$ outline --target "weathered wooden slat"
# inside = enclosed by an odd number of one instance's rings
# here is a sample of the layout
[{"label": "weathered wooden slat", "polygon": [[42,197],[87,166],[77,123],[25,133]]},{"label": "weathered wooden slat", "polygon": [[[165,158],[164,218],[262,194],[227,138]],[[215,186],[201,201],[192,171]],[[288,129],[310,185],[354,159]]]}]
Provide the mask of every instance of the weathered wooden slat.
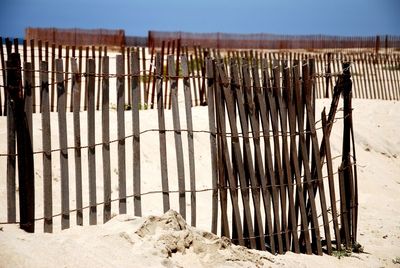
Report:
[{"label": "weathered wooden slat", "polygon": [[191,203],[191,225],[196,227],[196,185],[195,168],[194,147],[193,134],[192,111],[191,112],[192,105],[191,90],[190,86],[188,62],[187,57],[185,55],[181,56],[182,71],[184,87],[185,106],[186,118],[186,122],[188,133],[187,131],[188,139],[188,147],[189,163],[190,179],[191,199],[190,197]]},{"label": "weathered wooden slat", "polygon": [[340,199],[340,207],[341,227],[341,231],[343,231],[344,235],[342,238],[342,242],[344,237],[344,242],[346,248],[350,248],[350,233],[348,221],[348,212],[346,206],[346,202],[345,185],[343,171],[344,173],[344,167],[341,165],[338,170],[339,175],[339,179]]},{"label": "weathered wooden slat", "polygon": [[[219,79],[219,73],[214,60],[212,67],[215,86],[214,95],[214,101],[216,105],[217,131],[220,134],[218,138],[219,154],[218,162],[219,168],[219,183],[221,199],[221,235],[229,237],[229,228],[227,212],[227,194],[226,189],[229,188],[231,197],[232,207],[234,217],[233,219],[233,223],[237,232],[237,239],[233,241],[239,243],[237,244],[244,246],[245,244],[238,203],[239,201],[237,188],[238,186],[233,171],[232,165],[230,161],[225,125],[225,114],[224,103],[221,92],[221,86]],[[246,211],[249,211],[249,206],[244,206]],[[245,202],[242,197],[243,205]],[[230,186],[226,186],[228,182]],[[248,199],[246,204],[248,205]]]},{"label": "weathered wooden slat", "polygon": [[[69,78],[70,74],[69,70],[70,58],[70,48],[71,47],[67,46],[65,48],[65,64],[64,77],[65,91],[68,92],[69,84]],[[66,103],[68,102],[68,98],[66,96]],[[71,95],[73,95],[72,93],[71,91]]]},{"label": "weathered wooden slat", "polygon": [[[35,47],[34,40],[30,40],[31,59],[32,69],[35,70]],[[32,97],[33,113],[36,113],[36,94],[35,85],[36,85],[35,81],[35,77],[34,75],[32,92]]]},{"label": "weathered wooden slat", "polygon": [[70,224],[69,205],[69,177],[68,164],[67,135],[66,112],[66,91],[64,86],[63,63],[62,59],[56,59],[56,72],[57,94],[58,106],[57,106],[59,133],[60,155],[61,181],[61,211],[62,215],[61,222],[61,228],[65,229],[69,228]]},{"label": "weathered wooden slat", "polygon": [[[261,149],[259,143],[260,136],[259,135],[260,130],[259,121],[260,103],[259,99],[262,98],[261,85],[258,70],[258,66],[253,62],[252,74],[253,78],[254,91],[254,105],[251,105],[249,110],[251,117],[251,125],[254,136],[256,152],[256,164],[257,172],[261,186],[261,192],[263,196],[263,200],[265,216],[266,234],[266,241],[269,245],[272,254],[275,254],[275,240],[273,237],[273,224],[271,210],[271,196],[268,187],[267,179],[261,154]],[[247,96],[247,102],[250,102],[251,97]],[[249,95],[249,91],[245,91],[246,95]]]},{"label": "weathered wooden slat", "polygon": [[55,93],[55,64],[56,52],[56,48],[55,44],[52,44],[51,63],[51,83],[50,100],[50,104],[51,110],[53,113],[54,109]]},{"label": "weathered wooden slat", "polygon": [[132,77],[131,81],[132,99],[132,118],[133,140],[133,178],[134,200],[134,213],[137,217],[142,215],[141,200],[141,181],[140,148],[140,123],[139,112],[141,103],[140,90],[140,72],[139,51],[133,51],[131,55],[131,65]]},{"label": "weathered wooden slat", "polygon": [[102,95],[101,101],[102,100],[102,139],[103,144],[102,146],[103,168],[103,182],[104,186],[103,193],[104,197],[103,218],[104,223],[111,219],[111,179],[110,156],[110,143],[109,108],[109,57],[105,55],[102,59],[102,89],[101,93]]},{"label": "weathered wooden slat", "polygon": [[73,110],[74,142],[75,150],[74,148],[75,170],[75,187],[76,209],[77,212],[76,217],[76,221],[77,225],[83,225],[83,213],[82,208],[83,204],[82,199],[82,165],[81,148],[81,144],[80,109],[79,111],[80,103],[80,97],[81,81],[80,72],[75,58],[71,58],[71,69],[73,73],[72,78],[72,98],[73,102],[72,104]]},{"label": "weathered wooden slat", "polygon": [[[275,234],[273,238],[277,240],[278,244],[278,252],[283,255],[283,244],[279,216],[279,196],[275,175],[273,164],[273,156],[271,148],[270,137],[270,133],[269,112],[266,102],[266,94],[262,91],[256,94],[256,98],[257,104],[260,110],[260,115],[263,131],[265,151],[265,162],[267,178],[269,179],[269,184],[271,193],[272,193],[274,221],[274,228]],[[265,61],[263,65],[264,69],[262,70],[263,82],[263,87],[264,91],[271,86],[269,84],[268,64]]]},{"label": "weathered wooden slat", "polygon": [[295,179],[297,199],[296,200],[297,205],[294,209],[298,206],[300,210],[301,236],[304,238],[305,244],[305,252],[308,254],[312,254],[312,250],[310,240],[310,236],[308,227],[308,223],[306,210],[305,201],[302,197],[304,196],[304,191],[299,164],[298,153],[296,143],[296,136],[298,135],[296,132],[296,116],[295,101],[294,92],[299,91],[300,85],[299,72],[299,68],[298,64],[294,64],[293,71],[293,88],[288,87],[285,93],[286,106],[288,110],[289,124],[290,137],[291,163],[293,174]]},{"label": "weathered wooden slat", "polygon": [[44,232],[49,232],[50,234],[53,230],[53,221],[52,217],[53,213],[52,190],[52,167],[51,144],[51,137],[50,116],[49,97],[48,74],[48,67],[47,63],[43,62],[40,65],[40,81],[41,87],[42,111],[41,115],[42,119],[42,132],[43,156],[43,196],[44,218]]},{"label": "weathered wooden slat", "polygon": [[325,108],[321,115],[323,133],[324,139],[323,139],[325,146],[326,157],[327,161],[327,166],[329,189],[331,205],[332,217],[333,224],[335,237],[336,241],[336,249],[341,251],[341,240],[338,221],[337,219],[338,215],[336,204],[336,198],[333,173],[332,158],[330,146],[330,134],[328,133],[326,117]]},{"label": "weathered wooden slat", "polygon": [[[325,194],[323,178],[322,173],[322,166],[319,160],[320,158],[319,144],[315,127],[315,123],[313,107],[311,103],[311,90],[309,82],[309,77],[304,77],[304,82],[302,82],[306,84],[305,101],[306,99],[306,108],[308,124],[310,127],[311,133],[312,147],[312,151],[317,177],[313,176],[313,181],[314,179],[319,190],[320,198],[320,202],[322,211],[322,215],[324,227],[324,232],[326,240],[327,246],[327,252],[329,255],[332,254],[331,236],[330,237],[329,221],[327,211]],[[327,158],[327,162],[332,160]]]},{"label": "weathered wooden slat", "polygon": [[[215,234],[217,233],[218,207],[218,189],[217,156],[216,129],[216,120],[215,109],[214,92],[215,82],[213,65],[211,59],[207,57],[206,62],[207,86],[208,117],[209,119],[210,141],[211,163],[212,189],[213,187],[212,196],[212,209],[211,228],[211,232]],[[193,85],[195,85],[195,81],[193,79]],[[191,63],[192,61],[192,54],[191,57]]]},{"label": "weathered wooden slat", "polygon": [[277,180],[275,181],[279,184],[281,207],[281,229],[283,237],[282,237],[284,244],[284,249],[285,251],[289,249],[289,237],[287,220],[287,216],[286,209],[287,211],[286,196],[286,190],[282,167],[280,147],[279,134],[278,115],[276,105],[274,99],[279,98],[278,91],[280,90],[279,67],[277,66],[273,68],[273,89],[268,88],[266,93],[268,106],[271,116],[271,122],[273,134],[275,164]]},{"label": "weathered wooden slat", "polygon": [[[282,148],[284,179],[285,183],[287,184],[288,200],[289,209],[288,214],[288,227],[292,237],[293,244],[293,248],[292,250],[296,253],[300,253],[298,236],[297,229],[297,221],[295,213],[294,192],[291,175],[292,174],[290,162],[289,152],[287,122],[288,114],[288,108],[286,102],[283,101],[283,99],[287,99],[286,95],[290,89],[291,85],[290,75],[290,71],[287,67],[283,69],[283,88],[282,92],[283,96],[280,96],[280,90],[277,90],[276,95],[277,96],[276,103],[280,119],[282,138]],[[289,247],[287,250],[291,249]]]},{"label": "weathered wooden slat", "polygon": [[186,216],[186,211],[185,188],[185,177],[184,170],[183,153],[181,132],[180,125],[180,121],[179,112],[177,91],[178,87],[178,83],[177,78],[173,78],[171,77],[176,77],[176,72],[174,59],[174,55],[169,55],[167,59],[168,61],[168,73],[171,78],[170,82],[171,94],[171,100],[173,119],[174,135],[176,152],[177,166],[178,183],[179,193],[179,209],[180,213],[185,220]]},{"label": "weathered wooden slat", "polygon": [[95,150],[96,152],[95,143],[95,99],[94,95],[95,91],[95,63],[94,59],[88,59],[86,71],[87,75],[87,87],[87,112],[88,146],[88,168],[89,190],[89,204],[90,208],[89,213],[89,225],[97,225],[97,206],[96,202],[97,198],[96,185],[96,157]]},{"label": "weathered wooden slat", "polygon": [[[248,118],[247,114],[245,110],[244,102],[246,102],[247,106],[254,106],[251,102],[251,98],[247,97],[246,99],[243,99],[243,93],[241,87],[236,82],[235,85],[232,87],[238,109],[240,122],[243,135],[244,159],[247,171],[249,173],[252,197],[254,209],[255,223],[254,222],[255,230],[255,236],[257,236],[257,245],[260,250],[265,250],[265,246],[264,227],[263,222],[261,217],[259,184],[256,178],[254,165],[252,160],[251,153],[249,135],[249,129],[247,120]],[[246,92],[245,96],[250,94],[251,86],[250,75],[247,63],[242,66],[242,70],[244,79],[244,86],[243,90],[248,92]],[[233,65],[231,72],[235,76],[238,72],[237,65]],[[258,158],[262,157],[261,156],[261,152],[259,146],[257,143],[257,138],[253,138],[256,143],[256,150],[258,149],[259,153]],[[250,115],[250,119],[254,124],[255,119],[254,115]],[[236,76],[236,81],[238,81],[237,74]]]},{"label": "weathered wooden slat", "polygon": [[[311,206],[311,218],[312,216],[311,224],[313,236],[313,243],[315,248],[318,255],[322,255],[322,250],[320,238],[320,233],[317,215],[312,179],[310,168],[306,142],[304,131],[304,127],[303,116],[298,116],[303,113],[302,108],[304,104],[302,99],[300,99],[299,92],[295,89],[296,108],[297,112],[298,124],[299,137],[300,153],[302,158],[302,162],[305,176],[305,186],[307,191]],[[308,70],[307,66],[303,66],[303,72]],[[303,76],[308,77],[308,75],[303,73]]]},{"label": "weathered wooden slat", "polygon": [[31,63],[25,61],[24,66],[24,109],[26,116],[27,121],[31,140],[32,140],[32,81],[34,73],[32,69],[32,67]]},{"label": "weathered wooden slat", "polygon": [[[235,164],[238,171],[240,184],[240,190],[241,190],[245,216],[248,233],[248,239],[251,248],[255,249],[257,244],[255,237],[249,201],[250,201],[249,192],[246,188],[247,188],[247,184],[245,174],[243,158],[241,152],[239,141],[238,132],[235,113],[233,109],[234,105],[233,97],[229,87],[229,83],[226,76],[221,63],[216,65],[223,92],[223,98],[225,99],[228,116],[229,121],[232,134],[233,150],[235,150],[231,153],[235,154],[236,163]],[[258,211],[254,213],[260,213]]]},{"label": "weathered wooden slat", "polygon": [[160,154],[161,178],[162,182],[163,202],[163,206],[164,212],[168,211],[170,208],[169,190],[168,175],[168,171],[166,147],[165,119],[164,110],[163,94],[162,89],[163,85],[162,68],[162,58],[160,53],[157,53],[155,60],[156,62],[156,78],[155,82],[157,91],[157,102],[158,124],[159,132]]},{"label": "weathered wooden slat", "polygon": [[[20,54],[18,53],[11,53],[7,61],[7,87],[10,105],[10,109],[8,115],[14,114],[17,140],[18,164],[19,208],[20,228],[30,233],[34,233],[35,223],[35,200],[34,167],[32,143],[24,110],[24,104],[22,82]],[[13,43],[18,47],[17,42]],[[15,186],[15,178],[14,180],[14,188]],[[11,194],[15,195],[15,191]]]},{"label": "weathered wooden slat", "polygon": [[116,69],[117,77],[116,81],[117,97],[117,135],[119,140],[118,143],[118,170],[119,204],[119,214],[126,214],[126,164],[125,141],[125,94],[124,59],[123,55],[117,55],[116,60]]},{"label": "weathered wooden slat", "polygon": [[[7,117],[7,167],[7,221],[11,223],[16,222],[16,120],[15,115],[13,111],[12,100],[9,94],[9,87],[10,82],[6,77],[6,88],[5,92],[7,92],[6,97],[6,109],[4,115],[8,116]],[[9,60],[7,61],[4,69],[10,68]],[[8,78],[8,69],[6,74]]]}]

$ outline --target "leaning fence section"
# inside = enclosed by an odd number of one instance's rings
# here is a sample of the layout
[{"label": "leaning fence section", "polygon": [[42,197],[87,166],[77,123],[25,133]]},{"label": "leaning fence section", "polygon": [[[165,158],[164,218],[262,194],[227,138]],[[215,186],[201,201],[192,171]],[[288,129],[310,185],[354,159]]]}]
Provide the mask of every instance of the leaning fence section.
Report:
[{"label": "leaning fence section", "polygon": [[[34,232],[38,227],[46,232],[68,228],[72,225],[95,224],[108,221],[116,214],[132,213],[138,216],[146,214],[152,203],[144,201],[145,196],[159,196],[155,206],[165,211],[173,207],[194,226],[199,225],[199,215],[206,212],[207,226],[211,231],[228,237],[236,244],[281,254],[287,251],[320,255],[325,251],[329,254],[344,247],[349,248],[357,241],[357,174],[353,132],[351,100],[355,93],[356,76],[351,80],[352,58],[328,56],[328,73],[321,82],[317,56],[279,53],[231,52],[225,56],[218,50],[195,48],[193,52],[174,43],[167,44],[160,52],[152,48],[150,61],[144,55],[146,51],[136,48],[124,49],[115,56],[107,55],[107,49],[85,49],[87,57],[83,60],[84,49],[58,49],[58,55],[45,49],[37,51],[33,45],[29,54],[25,43],[21,55],[17,43],[12,44],[7,40],[7,58],[3,67],[6,97],[7,147],[0,155],[6,163],[6,205],[7,222],[18,222],[25,231]],[[195,153],[201,147],[195,135],[209,135],[209,154],[205,156],[210,162],[206,183]],[[330,135],[335,122],[343,122],[342,153],[332,157]],[[208,113],[208,127],[195,130],[193,116],[197,109],[206,109]],[[316,111],[315,100],[318,96],[331,97],[331,105],[328,115]],[[159,158],[159,165],[152,168],[151,176],[143,177],[143,166],[154,158]],[[157,150],[145,154],[146,147],[154,144],[158,137]],[[151,181],[157,180],[160,188],[144,190]],[[140,124],[145,120],[155,127],[142,129]],[[334,170],[334,160],[340,158],[339,170]],[[104,51],[100,59],[93,51]],[[34,190],[36,186],[43,188],[42,194]],[[61,194],[53,194],[56,184]],[[209,203],[209,210],[198,209]],[[343,95],[343,108],[338,106]],[[148,139],[149,132],[157,135]],[[336,116],[340,109],[344,116]],[[192,108],[197,105],[208,105],[204,107]],[[142,111],[151,107],[154,111]]]}]

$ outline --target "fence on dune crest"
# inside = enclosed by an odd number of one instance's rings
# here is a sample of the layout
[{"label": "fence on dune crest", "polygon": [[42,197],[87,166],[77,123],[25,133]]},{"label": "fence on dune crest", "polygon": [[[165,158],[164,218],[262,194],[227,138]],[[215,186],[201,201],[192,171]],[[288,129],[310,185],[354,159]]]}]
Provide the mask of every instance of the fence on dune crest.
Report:
[{"label": "fence on dune crest", "polygon": [[[115,66],[110,65],[111,58],[105,49],[101,59],[90,56],[87,48],[87,59],[83,60],[81,48],[77,60],[74,49],[70,58],[67,53],[55,58],[55,49],[50,56],[39,54],[39,67],[28,61],[27,46],[23,47],[22,56],[7,42],[7,59],[2,67],[5,82],[7,125],[7,152],[0,152],[0,161],[7,161],[7,223],[19,222],[22,229],[32,233],[40,221],[45,232],[53,232],[55,216],[61,219],[61,229],[70,228],[72,215],[76,215],[76,225],[83,225],[86,210],[89,224],[97,224],[98,213],[106,223],[113,213],[132,213],[139,216],[145,214],[142,197],[146,195],[161,195],[163,211],[176,207],[185,219],[190,217],[190,224],[196,227],[198,213],[197,205],[200,201],[198,193],[207,192],[210,197],[200,202],[211,202],[211,231],[228,237],[236,244],[281,254],[287,251],[320,255],[325,251],[329,254],[344,247],[351,248],[357,241],[358,197],[356,155],[354,146],[351,99],[357,93],[357,75],[350,79],[352,70],[351,57],[331,54],[330,59],[334,68],[320,75],[321,65],[317,64],[318,58],[299,54],[275,53],[236,52],[222,56],[215,50],[194,50],[195,58],[202,54],[202,58],[193,60],[189,49],[178,46],[176,50],[152,52],[149,72],[140,48],[130,48],[115,56]],[[141,190],[144,182],[142,177],[141,138],[148,132],[157,133],[159,138],[159,156],[161,188],[146,192]],[[196,185],[196,160],[194,138],[196,134],[208,135],[210,141],[211,187],[203,188]],[[169,131],[174,137],[174,149],[177,172],[177,190],[170,189],[169,166],[172,160],[167,158],[167,142],[166,135]],[[332,156],[330,134],[337,120],[343,120],[342,153],[338,156]],[[209,128],[197,130],[193,128],[192,110],[199,104],[207,105]],[[158,128],[140,130],[144,107],[157,109]],[[54,157],[59,158],[61,199],[59,205],[54,202],[52,173],[55,164]],[[317,115],[315,99],[328,93],[332,103],[328,115],[322,110],[321,120],[316,120]],[[49,112],[57,110],[59,148],[53,148]],[[110,120],[110,79],[116,81],[116,121]],[[34,107],[41,122],[41,148],[32,137]],[[118,172],[111,172],[110,157],[113,143],[117,146]],[[38,193],[43,197],[43,216],[34,218],[38,205],[35,197]],[[132,166],[126,166],[127,139],[132,140]],[[67,109],[73,112],[73,137],[68,137]],[[169,108],[172,113],[173,128],[166,129],[165,114]],[[118,198],[112,199],[111,181],[118,180]],[[132,133],[125,134],[125,116],[131,117]],[[181,128],[180,107],[185,109],[186,129]],[[95,109],[101,110],[101,127],[95,123]],[[83,174],[83,153],[87,154],[87,179]],[[42,178],[43,192],[34,191],[38,178]],[[87,199],[83,194],[83,180],[87,180],[89,191]],[[117,139],[110,140],[111,128],[117,128]],[[338,171],[334,171],[333,162],[340,157],[341,161]],[[96,184],[100,179],[103,185],[102,200]],[[103,139],[96,143],[95,134],[100,130]],[[100,160],[102,164],[100,177],[95,163]],[[70,196],[72,180],[75,184],[74,197]],[[87,145],[82,145],[82,138],[87,131]],[[127,184],[134,186],[131,194],[127,193]],[[132,178],[126,176],[126,169],[132,169]],[[41,165],[43,172],[38,175],[35,167]],[[111,204],[118,202],[118,210],[112,210]],[[343,107],[339,109],[339,100],[343,95]],[[178,195],[176,204],[171,197],[173,193]],[[127,199],[133,199],[132,207],[127,206]],[[55,205],[60,206],[60,213],[54,213]],[[184,138],[188,149],[185,154],[183,143]],[[73,177],[70,167],[73,153]],[[101,156],[95,151],[101,147]],[[76,207],[70,207],[72,198]],[[336,115],[340,111],[344,114],[340,117]],[[42,149],[34,151],[36,145]]]}]

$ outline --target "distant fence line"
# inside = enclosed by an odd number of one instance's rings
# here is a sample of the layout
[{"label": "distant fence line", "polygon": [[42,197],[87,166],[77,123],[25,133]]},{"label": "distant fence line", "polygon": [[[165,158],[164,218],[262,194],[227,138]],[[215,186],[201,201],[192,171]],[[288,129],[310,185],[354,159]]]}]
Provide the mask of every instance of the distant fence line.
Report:
[{"label": "distant fence line", "polygon": [[[61,230],[71,226],[71,212],[76,212],[76,225],[83,225],[83,209],[89,209],[89,225],[97,224],[98,207],[102,206],[103,223],[111,219],[111,202],[118,201],[118,214],[127,213],[127,197],[133,197],[133,215],[142,216],[142,195],[161,194],[163,211],[177,206],[182,217],[187,218],[187,207],[190,208],[190,225],[197,226],[197,192],[211,191],[211,231],[225,236],[240,245],[281,254],[287,251],[322,255],[323,250],[332,255],[332,249],[351,248],[357,241],[358,198],[356,157],[354,148],[351,99],[352,85],[349,62],[345,62],[337,74],[328,116],[322,110],[321,121],[315,120],[315,59],[293,59],[293,64],[280,60],[269,61],[266,57],[240,60],[232,56],[222,59],[205,56],[203,76],[190,76],[187,55],[165,55],[168,68],[163,68],[163,54],[155,54],[154,83],[157,97],[153,104],[157,109],[158,128],[153,130],[159,134],[160,169],[161,189],[142,193],[141,156],[141,136],[148,131],[140,131],[140,102],[142,90],[140,50],[134,48],[127,56],[130,60],[131,72],[124,69],[125,62],[123,54],[116,55],[116,74],[110,74],[109,56],[103,56],[100,72],[94,58],[88,58],[83,77],[76,58],[70,58],[72,75],[69,81],[62,57],[55,60],[59,149],[52,148],[50,128],[50,89],[47,61],[40,61],[39,71],[29,62],[20,62],[24,57],[13,51],[7,59],[6,74],[7,106],[7,152],[0,155],[7,158],[7,222],[17,222],[17,194],[19,202],[19,222],[22,229],[32,233],[35,229],[35,165],[42,164],[43,196],[43,227],[45,232],[53,232],[53,218],[61,215]],[[199,188],[196,184],[194,136],[196,132],[206,133],[210,137],[211,188]],[[205,79],[204,103],[207,103],[209,129],[193,130],[191,77]],[[335,121],[341,95],[343,99],[343,141],[342,162],[337,172],[333,171],[329,137]],[[33,152],[32,128],[33,72],[39,72],[42,149]],[[54,166],[53,154],[59,155],[61,190],[61,213],[53,213],[54,202],[52,173]],[[110,143],[117,143],[118,171],[118,198],[111,199]],[[175,146],[178,190],[169,190],[167,147]],[[125,135],[125,77],[131,77],[130,92],[132,135]],[[68,145],[67,124],[67,89],[70,82],[72,90],[73,126],[73,146]],[[117,79],[117,121],[111,121],[109,108],[110,78]],[[103,200],[97,192],[96,146],[102,147]],[[87,150],[87,161],[89,196],[87,205],[83,203],[82,180],[87,178],[82,173],[82,150]],[[95,126],[96,76],[101,80],[101,126]],[[165,96],[169,96],[172,113],[173,129],[165,129]],[[186,126],[186,130],[181,128],[178,91],[183,92]],[[133,165],[127,167],[125,140],[132,137]],[[87,121],[87,146],[81,143],[81,121]],[[86,92],[86,118],[80,114],[81,91]],[[70,182],[74,178],[76,207],[71,207]],[[166,144],[166,131],[173,131],[175,145]],[[70,174],[68,155],[74,152],[75,170]],[[187,132],[187,155],[183,151],[182,132]],[[322,125],[322,141],[317,140],[317,122]],[[117,140],[110,140],[110,128],[117,128]],[[95,143],[95,134],[101,129],[102,143]],[[177,204],[172,203],[170,193],[179,193]],[[127,182],[133,185],[133,195],[127,195]],[[133,169],[132,179],[126,176],[127,168]],[[42,161],[34,163],[36,154],[43,155]],[[19,188],[16,192],[17,168]],[[178,83],[179,78],[183,80],[182,87]],[[323,187],[329,188],[327,196]],[[185,178],[187,169],[190,178]],[[163,84],[168,77],[169,83]],[[185,154],[189,159],[184,162]]]},{"label": "distant fence line", "polygon": [[363,36],[341,36],[319,35],[284,35],[263,33],[253,34],[209,33],[174,32],[156,31],[148,31],[147,37],[135,36],[126,35],[124,30],[92,29],[86,29],[72,28],[68,29],[56,28],[26,28],[25,35],[25,40],[41,40],[53,44],[67,46],[106,46],[121,47],[136,46],[152,48],[153,47],[160,48],[163,41],[180,40],[181,45],[190,47],[197,46],[221,49],[273,49],[284,50],[293,49],[316,50],[327,49],[334,50],[363,50],[367,49],[375,51],[376,53],[380,50],[387,52],[400,49],[400,37],[391,35]]},{"label": "distant fence line", "polygon": [[222,49],[278,49],[282,50],[291,49],[303,49],[307,50],[320,49],[363,49],[368,48],[377,51],[380,49],[400,49],[400,36],[340,36],[318,35],[289,35],[267,34],[263,33],[255,34],[241,34],[219,33],[201,33],[179,32],[148,31],[148,47],[161,47],[163,41],[180,40],[182,46],[197,46]]}]

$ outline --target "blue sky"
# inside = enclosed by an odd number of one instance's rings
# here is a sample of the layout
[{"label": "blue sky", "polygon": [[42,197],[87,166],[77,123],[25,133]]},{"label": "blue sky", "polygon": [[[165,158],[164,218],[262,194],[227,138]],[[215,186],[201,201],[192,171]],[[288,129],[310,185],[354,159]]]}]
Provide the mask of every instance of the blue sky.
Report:
[{"label": "blue sky", "polygon": [[181,0],[151,0],[147,1],[121,0],[2,0],[0,12],[0,36],[23,37],[25,27],[93,28],[124,29],[127,35],[147,36],[147,30],[207,32],[256,33],[299,34],[358,35],[368,35],[385,34],[400,35],[400,0],[314,0],[276,0],[272,1],[264,0],[205,0],[201,1]]}]

